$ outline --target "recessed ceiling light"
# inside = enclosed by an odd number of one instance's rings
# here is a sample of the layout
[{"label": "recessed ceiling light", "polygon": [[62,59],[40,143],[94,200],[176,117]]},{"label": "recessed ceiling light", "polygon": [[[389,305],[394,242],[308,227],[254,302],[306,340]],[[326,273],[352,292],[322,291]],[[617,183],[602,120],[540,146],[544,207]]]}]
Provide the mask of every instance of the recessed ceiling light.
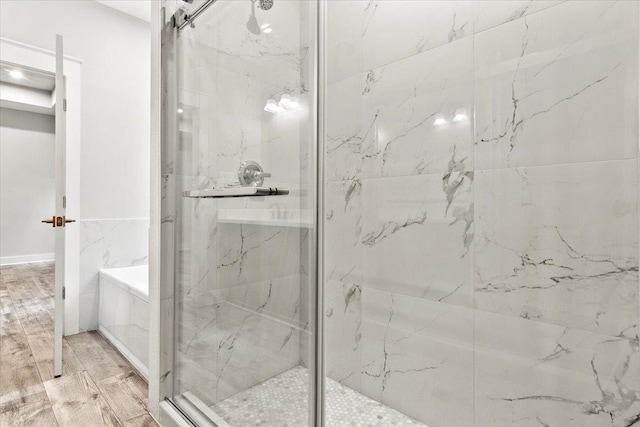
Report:
[{"label": "recessed ceiling light", "polygon": [[261,29],[263,29],[263,30],[269,27],[271,25],[268,23],[264,23],[266,24],[261,25]]},{"label": "recessed ceiling light", "polygon": [[10,70],[9,73],[10,76],[15,79],[25,79],[25,76],[23,72],[19,70]]},{"label": "recessed ceiling light", "polygon": [[274,30],[271,28],[266,28],[262,31],[267,34],[268,34],[272,32]]}]

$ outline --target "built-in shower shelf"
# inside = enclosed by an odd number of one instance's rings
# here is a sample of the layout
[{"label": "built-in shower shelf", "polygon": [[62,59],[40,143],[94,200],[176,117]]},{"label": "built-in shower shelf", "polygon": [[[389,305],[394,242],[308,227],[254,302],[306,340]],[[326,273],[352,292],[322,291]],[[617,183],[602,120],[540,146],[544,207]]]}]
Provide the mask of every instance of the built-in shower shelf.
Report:
[{"label": "built-in shower shelf", "polygon": [[218,223],[243,224],[263,225],[284,227],[307,228],[311,228],[313,223],[312,218],[311,211],[298,209],[218,209]]},{"label": "built-in shower shelf", "polygon": [[216,188],[212,189],[194,190],[183,192],[183,197],[192,198],[226,198],[249,197],[280,196],[288,195],[290,190],[274,187],[266,187],[244,186],[242,187]]}]

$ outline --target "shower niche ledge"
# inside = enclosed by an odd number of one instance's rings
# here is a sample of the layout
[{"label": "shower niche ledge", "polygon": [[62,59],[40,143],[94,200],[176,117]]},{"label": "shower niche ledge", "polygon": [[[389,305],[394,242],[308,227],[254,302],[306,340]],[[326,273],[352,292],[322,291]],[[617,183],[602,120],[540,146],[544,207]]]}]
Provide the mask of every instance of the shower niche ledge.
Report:
[{"label": "shower niche ledge", "polygon": [[312,228],[312,211],[304,209],[218,209],[218,223],[263,225],[302,228]]}]

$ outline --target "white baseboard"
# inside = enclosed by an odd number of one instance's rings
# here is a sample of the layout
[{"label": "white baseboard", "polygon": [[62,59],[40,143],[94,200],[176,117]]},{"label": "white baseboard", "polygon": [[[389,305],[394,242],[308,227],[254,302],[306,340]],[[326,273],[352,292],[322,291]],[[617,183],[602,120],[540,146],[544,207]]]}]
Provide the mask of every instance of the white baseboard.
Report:
[{"label": "white baseboard", "polygon": [[0,257],[0,265],[6,265],[19,264],[39,262],[50,261],[55,261],[55,253],[47,253],[45,254],[39,254],[16,256]]}]

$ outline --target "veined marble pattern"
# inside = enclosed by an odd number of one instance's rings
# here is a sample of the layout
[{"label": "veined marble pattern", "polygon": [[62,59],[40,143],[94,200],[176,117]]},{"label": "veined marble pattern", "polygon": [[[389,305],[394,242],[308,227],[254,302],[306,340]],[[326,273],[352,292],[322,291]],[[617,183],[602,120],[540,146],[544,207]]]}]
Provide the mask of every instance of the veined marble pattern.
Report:
[{"label": "veined marble pattern", "polygon": [[638,322],[638,251],[637,160],[497,170],[476,172],[476,199],[475,296],[476,306],[483,310],[542,321],[604,334],[637,339],[634,329]]},{"label": "veined marble pattern", "polygon": [[220,227],[218,273],[219,287],[224,288],[238,285],[258,282],[270,279],[288,276],[299,273],[300,269],[300,241],[301,233],[299,228],[291,227],[278,227],[244,224],[225,224]]},{"label": "veined marble pattern", "polygon": [[361,176],[363,161],[363,138],[370,129],[363,129],[363,109],[362,94],[363,86],[362,77],[360,73],[354,76],[329,85],[327,89],[327,110],[331,112],[327,121],[326,157],[327,179],[331,181],[341,181],[357,179]]},{"label": "veined marble pattern", "polygon": [[80,295],[79,299],[80,307],[80,322],[79,326],[81,331],[96,330],[98,325],[99,275],[99,269],[104,268],[123,267],[147,264],[148,250],[148,237],[149,219],[105,219],[103,220],[83,220],[79,221],[80,231],[80,250],[79,267]]},{"label": "veined marble pattern", "polygon": [[[329,2],[329,59],[326,242],[328,246],[325,292],[326,362],[329,377],[424,422],[435,425],[520,426],[629,426],[638,421],[638,353],[637,157],[638,2],[554,1],[399,2],[383,1]],[[306,232],[257,225],[217,224],[216,212],[195,201],[179,211],[186,221],[179,252],[190,284],[183,294],[177,374],[180,386],[213,404],[229,396],[229,412],[251,405],[249,420],[271,421],[257,390],[267,384],[282,392],[271,379],[305,360],[306,256],[299,254]],[[198,108],[196,120],[184,124],[184,163],[174,163],[199,187],[232,178],[239,161],[250,157],[261,162],[277,182],[302,182],[310,151],[299,140],[306,131],[304,117],[270,115],[262,111],[263,101],[283,89],[305,91],[306,48],[283,46],[298,41],[304,25],[291,25],[300,15],[274,15],[281,2],[272,10],[256,14],[260,23],[273,16],[274,37],[239,36],[218,26],[201,30],[211,35],[212,55],[191,64],[195,70],[216,67],[216,72],[186,82],[184,101]],[[249,2],[240,13],[219,14],[215,23],[244,32]],[[331,407],[350,400],[328,393],[329,417],[347,421],[357,410]],[[306,404],[281,395],[278,419],[295,404],[303,412],[297,426],[306,422]],[[235,209],[264,209],[264,201],[224,201]],[[294,208],[305,201],[293,197],[271,202],[269,209]],[[454,123],[456,109],[469,118]],[[211,239],[225,244],[209,251]],[[305,5],[286,2],[287,10]],[[237,6],[225,1],[228,12]]]},{"label": "veined marble pattern", "polygon": [[360,283],[362,272],[362,246],[361,242],[362,236],[362,182],[357,180],[328,183],[326,187],[327,199],[325,211],[326,237],[331,249],[326,255],[327,279],[344,283],[348,281]]},{"label": "veined marble pattern", "polygon": [[630,95],[638,93],[638,3],[633,1],[571,1],[475,35],[475,76],[476,143],[474,152],[476,169],[485,169],[635,158],[638,150],[638,98]]},{"label": "veined marble pattern", "polygon": [[[330,376],[379,401],[432,425],[523,426],[629,426],[639,422],[638,273],[637,177],[638,111],[638,3],[625,1],[514,1],[472,1],[473,16],[456,39],[435,38],[417,50],[411,42],[431,2],[395,2],[385,1],[330,3],[327,140],[327,270],[325,323],[328,332],[326,361]],[[472,119],[465,126],[451,120],[459,107]],[[360,35],[352,23],[363,17],[369,28]],[[452,1],[439,11],[444,15],[460,5]],[[423,25],[422,31],[438,30],[438,26]],[[446,123],[435,127],[434,120],[441,117]]]},{"label": "veined marble pattern", "polygon": [[362,286],[358,283],[328,280],[325,286],[325,352],[328,356],[326,362],[326,376],[355,390],[362,390],[362,374],[362,317],[363,313],[362,304]]},{"label": "veined marble pattern", "polygon": [[457,171],[472,169],[472,134],[471,123],[473,104],[473,65],[472,61],[473,41],[470,37],[446,45],[370,71],[363,76],[362,102],[363,106],[362,128],[363,152],[363,173],[365,177],[377,177],[424,174],[448,171],[453,165]]},{"label": "veined marble pattern", "polygon": [[[302,248],[309,238],[308,224],[293,219],[274,226],[268,219],[282,218],[309,205],[304,182],[309,173],[308,103],[310,57],[307,48],[308,2],[280,2],[270,11],[259,10],[249,2],[221,1],[216,7],[217,13],[202,14],[195,28],[186,28],[178,38],[177,49],[181,63],[178,70],[179,91],[178,96],[177,145],[167,150],[167,166],[167,198],[163,199],[166,214],[163,221],[169,241],[175,237],[174,252],[176,310],[175,314],[176,336],[175,371],[167,374],[175,379],[175,394],[190,391],[209,405],[253,386],[300,364],[305,357],[308,331],[308,288],[309,257]],[[237,184],[239,166],[243,160],[256,160],[273,177],[266,179],[266,185],[286,187],[292,191],[288,197],[251,198],[216,200],[182,198],[181,191]],[[278,115],[263,111],[267,99],[280,97],[285,92],[300,97],[301,111]],[[251,34],[246,28],[252,5],[255,9],[256,25],[270,24],[272,33]]]},{"label": "veined marble pattern", "polygon": [[[412,56],[441,45],[466,37],[472,33],[473,3],[468,1],[419,1],[372,0],[363,3],[362,18],[363,72],[395,61],[404,58]],[[413,19],[406,19],[409,15]]]},{"label": "veined marble pattern", "polygon": [[472,187],[473,173],[454,171],[443,175],[439,174],[365,180],[362,191],[363,215],[361,232],[363,285],[414,296],[455,304],[471,306],[472,289],[471,276],[472,263],[470,253],[473,236],[473,206]]},{"label": "veined marble pattern", "polygon": [[[233,426],[282,426],[301,427],[307,425],[309,417],[308,398],[309,382],[307,369],[298,366],[241,393],[215,404],[211,408]],[[330,379],[327,379],[327,425],[338,427],[361,426],[378,426],[382,427],[424,425],[391,408],[364,396]]]},{"label": "veined marble pattern", "polygon": [[531,426],[535,425],[554,426],[599,427],[604,426],[625,427],[636,426],[640,419],[640,352],[638,340],[607,336],[527,319],[519,319],[477,310],[475,317],[476,354],[475,359],[475,426]]},{"label": "veined marble pattern", "polygon": [[362,393],[416,419],[434,426],[468,426],[473,424],[473,314],[472,309],[368,288],[363,289],[363,330]]},{"label": "veined marble pattern", "polygon": [[473,29],[476,33],[495,26],[501,25],[559,4],[567,0],[473,0],[474,10]]},{"label": "veined marble pattern", "polygon": [[253,386],[297,365],[300,359],[300,332],[298,298],[292,297],[299,289],[299,278],[295,277],[285,280],[249,285],[243,289],[224,289],[208,297],[182,298],[178,322],[178,359],[180,364],[176,373],[179,383],[177,392],[192,391],[204,401],[211,404]]}]

